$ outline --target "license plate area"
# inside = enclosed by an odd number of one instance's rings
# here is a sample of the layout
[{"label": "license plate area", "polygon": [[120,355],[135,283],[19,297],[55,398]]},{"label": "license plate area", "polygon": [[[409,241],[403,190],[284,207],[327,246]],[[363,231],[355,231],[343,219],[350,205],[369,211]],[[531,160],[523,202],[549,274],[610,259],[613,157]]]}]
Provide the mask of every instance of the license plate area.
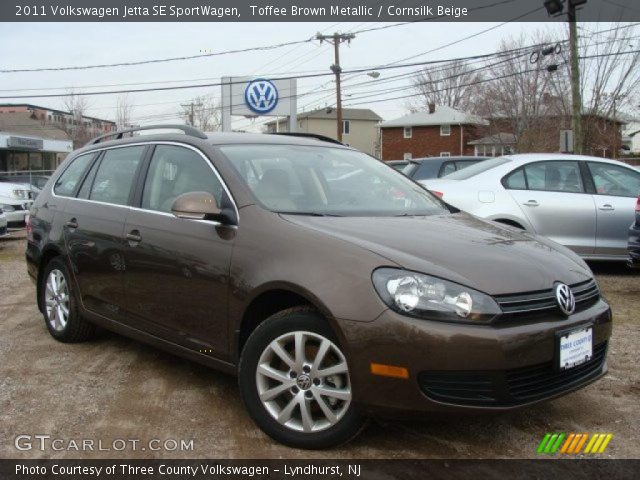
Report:
[{"label": "license plate area", "polygon": [[587,362],[593,358],[593,328],[591,325],[584,327],[578,328],[557,333],[556,341],[557,347],[557,361],[556,365],[559,370],[567,370]]}]

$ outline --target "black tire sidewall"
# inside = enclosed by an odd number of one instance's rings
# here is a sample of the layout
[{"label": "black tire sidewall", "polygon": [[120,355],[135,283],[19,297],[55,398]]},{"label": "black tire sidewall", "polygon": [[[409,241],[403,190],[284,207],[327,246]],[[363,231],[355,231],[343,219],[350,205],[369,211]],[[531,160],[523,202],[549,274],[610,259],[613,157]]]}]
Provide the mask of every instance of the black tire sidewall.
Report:
[{"label": "black tire sidewall", "polygon": [[264,407],[258,395],[255,377],[257,365],[260,357],[267,345],[276,338],[284,334],[294,331],[307,331],[324,336],[340,347],[336,336],[326,321],[318,312],[308,309],[292,309],[272,316],[257,327],[251,335],[244,346],[239,365],[239,385],[242,398],[250,415],[257,425],[274,440],[289,446],[306,449],[319,449],[335,447],[349,441],[359,433],[364,424],[364,420],[356,410],[352,401],[347,411],[339,423],[325,430],[313,433],[296,432],[278,423]]}]

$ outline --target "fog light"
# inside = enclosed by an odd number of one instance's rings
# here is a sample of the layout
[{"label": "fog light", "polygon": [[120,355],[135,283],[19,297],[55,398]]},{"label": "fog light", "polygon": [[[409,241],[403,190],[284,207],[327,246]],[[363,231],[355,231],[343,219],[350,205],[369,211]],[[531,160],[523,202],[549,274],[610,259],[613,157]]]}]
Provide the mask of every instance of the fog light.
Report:
[{"label": "fog light", "polygon": [[457,296],[455,303],[455,310],[457,314],[461,317],[466,318],[471,312],[473,304],[471,295],[466,292],[462,292]]}]

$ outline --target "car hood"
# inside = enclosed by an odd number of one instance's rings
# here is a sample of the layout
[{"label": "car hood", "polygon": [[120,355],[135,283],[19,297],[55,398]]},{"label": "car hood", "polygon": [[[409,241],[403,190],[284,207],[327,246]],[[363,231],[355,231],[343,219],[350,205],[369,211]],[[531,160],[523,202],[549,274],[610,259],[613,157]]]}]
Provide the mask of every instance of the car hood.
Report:
[{"label": "car hood", "polygon": [[510,227],[483,220],[465,213],[420,217],[316,217],[296,215],[282,215],[285,219],[299,226],[355,244],[384,258],[378,266],[397,266],[447,279],[492,295],[537,291],[552,288],[554,282],[573,284],[593,278],[590,270],[579,257],[567,249],[549,240],[534,236]]}]

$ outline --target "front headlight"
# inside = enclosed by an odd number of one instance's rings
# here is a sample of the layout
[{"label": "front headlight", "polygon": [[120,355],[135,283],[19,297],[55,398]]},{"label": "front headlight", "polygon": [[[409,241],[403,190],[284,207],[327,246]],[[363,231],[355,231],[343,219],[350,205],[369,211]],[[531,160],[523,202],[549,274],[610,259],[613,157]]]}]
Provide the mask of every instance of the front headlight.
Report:
[{"label": "front headlight", "polygon": [[13,192],[14,197],[20,199],[24,199],[28,198],[28,192],[25,190],[14,189]]},{"label": "front headlight", "polygon": [[411,316],[434,320],[453,321],[471,323],[488,323],[501,313],[500,308],[492,297],[467,287],[442,279],[409,271],[391,268],[382,268],[375,270],[372,277],[375,289],[385,303],[394,310],[400,313]]},{"label": "front headlight", "polygon": [[6,204],[0,204],[0,208],[5,212],[11,212],[15,211],[15,209],[12,205]]}]

